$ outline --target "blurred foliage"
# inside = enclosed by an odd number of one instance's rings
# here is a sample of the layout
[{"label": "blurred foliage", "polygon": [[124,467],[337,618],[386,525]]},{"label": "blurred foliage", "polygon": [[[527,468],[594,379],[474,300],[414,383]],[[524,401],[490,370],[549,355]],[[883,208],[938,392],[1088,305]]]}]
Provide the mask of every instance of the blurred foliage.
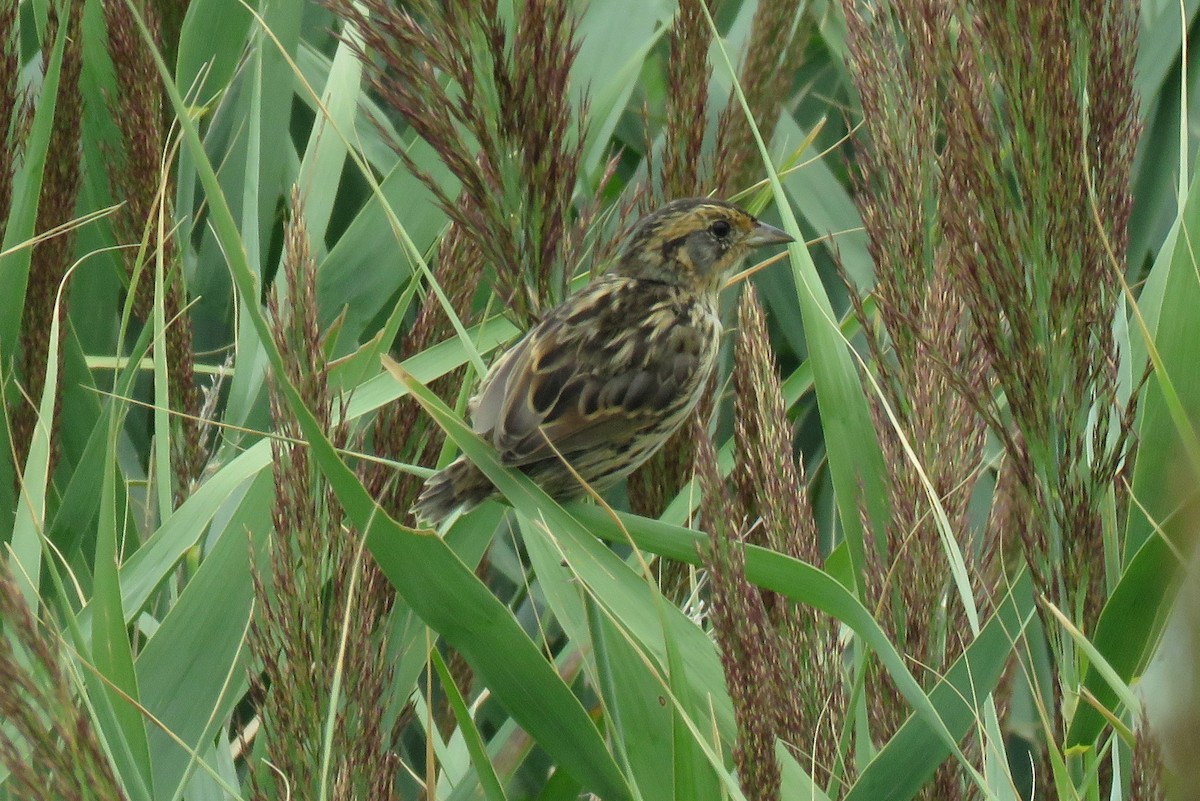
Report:
[{"label": "blurred foliage", "polygon": [[[1200,198],[1194,188],[1197,0],[1176,4],[779,0],[293,2],[213,0],[21,0],[0,6],[0,378],[6,410],[0,458],[0,798],[508,798],[1121,799],[1194,798],[1200,629],[1192,554],[1200,471],[1200,287],[1192,243],[1200,233]],[[462,421],[479,373],[531,320],[608,262],[631,220],[667,196],[716,191],[810,242],[750,277],[755,293],[728,291],[729,334],[710,409],[609,505],[558,504],[499,463]],[[464,450],[512,504],[487,503],[436,535],[408,527],[407,509],[423,476]]]}]

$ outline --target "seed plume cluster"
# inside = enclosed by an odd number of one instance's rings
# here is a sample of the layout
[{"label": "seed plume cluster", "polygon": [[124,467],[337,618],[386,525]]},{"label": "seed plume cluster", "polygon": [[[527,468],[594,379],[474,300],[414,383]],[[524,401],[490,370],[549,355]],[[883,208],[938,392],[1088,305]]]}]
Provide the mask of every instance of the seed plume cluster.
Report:
[{"label": "seed plume cluster", "polygon": [[[868,580],[885,626],[915,662],[932,668],[931,681],[962,651],[965,628],[921,479],[898,441],[904,436],[939,500],[967,564],[975,604],[986,611],[999,580],[999,554],[1008,553],[1029,565],[1041,590],[1089,632],[1105,599],[1101,513],[1106,493],[1114,492],[1132,428],[1132,408],[1120,395],[1113,335],[1130,210],[1130,169],[1139,126],[1132,85],[1136,10],[1121,0],[1039,3],[914,0],[874,3],[845,0],[851,73],[863,108],[864,131],[858,199],[876,268],[877,333],[863,303],[858,304],[881,373],[885,401],[897,422],[880,412],[876,420],[889,470],[892,523],[881,535]],[[992,471],[983,463],[985,432],[1002,443],[988,526],[973,532],[967,527],[967,505],[980,478]],[[979,790],[943,769],[924,797],[975,797]],[[889,701],[875,715],[874,725],[885,737],[902,722]],[[946,610],[945,637],[930,642],[929,609]],[[1056,659],[1069,659],[1070,646],[1055,637]],[[965,751],[978,760],[978,742]]]},{"label": "seed plume cluster", "polygon": [[61,644],[52,636],[53,629],[36,618],[6,560],[0,562],[0,685],[0,763],[9,774],[4,788],[14,797],[32,801],[83,801],[87,799],[111,799],[121,801],[126,797],[115,775],[86,706],[80,702],[78,680],[65,669],[67,657]]},{"label": "seed plume cluster", "polygon": [[[254,574],[257,616],[252,623],[249,646],[259,664],[250,679],[257,700],[270,768],[260,762],[252,772],[256,799],[281,797],[285,788],[304,797],[319,795],[325,726],[331,717],[335,720],[329,783],[334,798],[394,799],[398,761],[393,749],[395,720],[388,720],[386,702],[391,676],[384,625],[393,594],[376,564],[365,554],[359,533],[346,526],[342,509],[306,447],[296,441],[303,437],[279,387],[279,377],[272,377],[271,410],[279,438],[273,444],[273,472],[275,477],[274,528],[267,554],[268,565]],[[292,216],[285,231],[283,279],[277,282],[268,303],[275,338],[284,352],[308,354],[308,358],[290,360],[287,378],[338,448],[354,445],[346,428],[335,421],[344,415],[346,399],[332,391],[325,345],[316,315],[316,267],[311,255],[299,194],[294,190],[291,199]],[[342,637],[354,645],[341,657]],[[340,671],[340,696],[332,691]]]},{"label": "seed plume cluster", "polygon": [[795,460],[790,427],[761,308],[753,289],[747,288],[739,307],[734,374],[735,462],[730,482],[722,481],[711,441],[703,427],[692,426],[698,445],[697,471],[703,491],[702,522],[710,537],[702,556],[710,579],[711,620],[734,709],[738,733],[733,756],[748,799],[778,798],[781,770],[774,751],[776,739],[783,741],[821,787],[830,785],[841,772],[836,723],[844,715],[846,701],[836,620],[748,583],[745,573],[745,546],[757,545],[815,565],[821,563],[819,539],[808,498],[803,468]]},{"label": "seed plume cluster", "polygon": [[[114,67],[114,91],[107,98],[110,113],[119,130],[120,144],[110,149],[106,163],[113,194],[124,203],[113,222],[119,239],[128,246],[123,253],[136,318],[151,325],[155,289],[154,268],[160,252],[163,266],[165,341],[169,396],[173,407],[182,413],[177,422],[181,436],[172,436],[177,501],[185,499],[208,461],[200,419],[201,395],[193,376],[195,363],[191,322],[186,311],[187,297],[180,245],[171,233],[175,184],[166,147],[168,126],[158,72],[151,52],[140,33],[132,10],[126,2],[103,3],[110,56]],[[160,11],[170,15],[170,3],[156,4],[142,1],[136,7],[155,40],[155,46],[162,50]],[[166,231],[159,237],[160,210]]]},{"label": "seed plume cluster", "polygon": [[349,39],[367,67],[370,84],[383,103],[432,148],[461,186],[459,199],[412,160],[405,141],[391,141],[399,157],[428,187],[447,216],[480,253],[505,304],[519,324],[526,325],[564,296],[571,267],[577,263],[586,219],[577,224],[572,200],[582,155],[583,134],[574,123],[587,115],[571,103],[570,70],[577,52],[574,19],[565,3],[536,0],[519,4],[515,32],[508,34],[495,0],[443,3],[421,0],[403,8],[383,0],[329,0],[336,14],[357,27],[360,38]]}]

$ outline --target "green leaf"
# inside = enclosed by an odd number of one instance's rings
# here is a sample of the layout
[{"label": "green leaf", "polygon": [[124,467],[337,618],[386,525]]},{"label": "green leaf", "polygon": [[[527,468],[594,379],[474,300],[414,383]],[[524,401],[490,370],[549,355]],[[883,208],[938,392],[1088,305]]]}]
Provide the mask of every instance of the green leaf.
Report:
[{"label": "green leaf", "polygon": [[[1153,298],[1155,314],[1147,314],[1147,323],[1161,362],[1148,383],[1140,409],[1137,458],[1134,467],[1124,544],[1127,567],[1103,608],[1092,642],[1122,681],[1129,683],[1143,669],[1159,636],[1164,611],[1178,584],[1172,580],[1180,567],[1175,552],[1189,541],[1193,520],[1179,513],[1185,496],[1177,477],[1182,471],[1190,474],[1194,483],[1198,466],[1193,457],[1198,445],[1190,422],[1200,418],[1200,342],[1200,277],[1197,254],[1200,243],[1200,178],[1191,185],[1172,250],[1162,252],[1144,290]],[[1091,745],[1105,724],[1104,718],[1090,705],[1081,705],[1068,730],[1067,747]],[[1094,666],[1090,666],[1082,683],[1104,707],[1112,709],[1118,699],[1115,691]],[[1134,336],[1134,348],[1144,354],[1148,348]]]},{"label": "green leaf", "polygon": [[184,87],[192,97],[194,93],[200,103],[208,103],[227,88],[237,66],[245,51],[247,38],[253,19],[247,7],[256,8],[261,4],[252,0],[245,5],[227,0],[195,0],[188,5],[180,34],[177,69],[175,75],[178,85]]},{"label": "green leaf", "polygon": [[[671,801],[677,798],[717,798],[719,794],[712,770],[694,744],[686,727],[677,723],[675,706],[669,696],[686,699],[686,682],[682,680],[665,689],[668,674],[658,664],[648,663],[628,635],[594,605],[589,603],[596,664],[609,729],[632,776],[640,797],[648,801]],[[698,774],[707,774],[706,792],[697,792]],[[674,665],[669,675],[676,676]]]},{"label": "green leaf", "polygon": [[[139,655],[135,665],[144,708],[166,729],[152,727],[149,738],[158,795],[164,798],[178,797],[178,788],[194,768],[195,752],[201,752],[226,722],[247,688],[249,654],[244,640],[253,600],[251,566],[266,564],[266,545],[271,527],[273,484],[271,473],[264,470],[251,483],[225,529]],[[204,522],[192,519],[194,530],[205,531]]]},{"label": "green leaf", "polygon": [[110,737],[118,736],[127,743],[140,773],[141,783],[153,789],[153,764],[150,757],[145,720],[139,707],[140,697],[129,636],[126,629],[118,573],[118,534],[122,529],[118,516],[115,449],[119,422],[122,418],[118,416],[112,420],[109,436],[110,452],[104,460],[105,468],[102,484],[94,568],[95,583],[90,605],[94,613],[91,635],[91,656],[98,673],[105,678],[105,689],[121,730],[109,732]]},{"label": "green leaf", "polygon": [[[397,234],[391,227],[389,208],[397,209],[403,216],[405,230],[419,251],[426,252],[448,223],[445,215],[437,205],[430,190],[402,164],[397,164],[394,170],[381,181],[379,194],[372,194],[320,266],[317,285],[321,325],[326,325],[345,311],[345,338],[356,344],[384,305],[415,270],[397,243]],[[450,197],[457,195],[457,184],[446,167],[436,160],[433,149],[421,139],[409,149],[409,155],[432,176]],[[382,262],[388,269],[378,269]]]},{"label": "green leaf", "polygon": [[[1003,676],[1015,643],[1019,641],[1034,612],[1031,581],[1027,570],[1022,570],[978,635],[929,693],[929,701],[953,737],[960,738],[973,728],[982,738],[984,702]],[[920,716],[912,715],[863,770],[845,801],[905,801],[916,796],[950,753],[935,730]]]},{"label": "green leaf", "polygon": [[439,677],[471,758],[472,763],[483,787],[485,798],[489,801],[506,801],[506,796],[488,754],[479,731],[475,724],[467,705],[440,653],[435,649],[430,651],[430,657]]},{"label": "green leaf", "polygon": [[[318,461],[353,523],[367,534],[367,542],[381,569],[417,614],[467,658],[479,677],[511,715],[568,771],[603,797],[628,798],[631,792],[584,709],[515,620],[510,611],[497,601],[440,537],[403,527],[385,515],[324,439],[309,440]],[[308,421],[300,414],[306,437],[321,436],[314,420]],[[413,393],[424,403],[423,389]]]}]

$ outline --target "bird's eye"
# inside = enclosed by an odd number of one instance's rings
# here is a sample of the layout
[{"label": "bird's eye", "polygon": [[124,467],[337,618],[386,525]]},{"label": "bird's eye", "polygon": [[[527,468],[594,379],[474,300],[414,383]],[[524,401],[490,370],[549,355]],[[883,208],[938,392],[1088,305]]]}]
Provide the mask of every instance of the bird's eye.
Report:
[{"label": "bird's eye", "polygon": [[731,228],[730,223],[725,220],[718,220],[712,223],[709,230],[715,236],[722,239],[729,235]]}]

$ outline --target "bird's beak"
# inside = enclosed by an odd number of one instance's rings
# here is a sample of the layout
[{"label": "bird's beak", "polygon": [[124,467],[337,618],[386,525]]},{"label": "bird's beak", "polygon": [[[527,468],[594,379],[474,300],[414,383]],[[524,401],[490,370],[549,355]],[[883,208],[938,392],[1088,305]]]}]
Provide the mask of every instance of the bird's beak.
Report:
[{"label": "bird's beak", "polygon": [[744,241],[748,247],[759,247],[768,245],[789,243],[794,241],[794,237],[782,230],[761,222],[756,222],[755,226]]}]

